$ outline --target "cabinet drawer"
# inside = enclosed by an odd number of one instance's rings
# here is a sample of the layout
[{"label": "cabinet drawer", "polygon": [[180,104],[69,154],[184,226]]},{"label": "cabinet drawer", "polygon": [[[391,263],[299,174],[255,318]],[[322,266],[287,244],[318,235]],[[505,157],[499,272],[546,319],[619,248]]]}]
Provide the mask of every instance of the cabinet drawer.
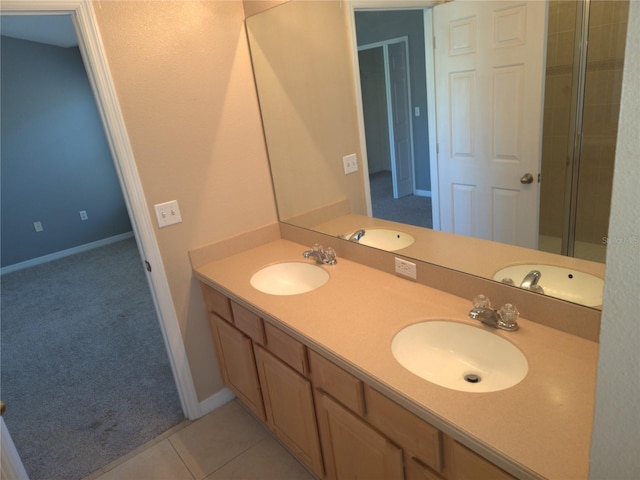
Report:
[{"label": "cabinet drawer", "polygon": [[231,302],[231,307],[233,314],[234,323],[236,327],[248,336],[255,342],[262,345],[266,343],[264,328],[262,318],[240,305],[232,301]]},{"label": "cabinet drawer", "polygon": [[365,385],[366,419],[391,439],[426,465],[438,472],[442,472],[442,443],[441,432],[426,422],[370,387]]},{"label": "cabinet drawer", "polygon": [[448,476],[453,480],[515,480],[515,478],[497,466],[487,460],[449,437],[447,437],[447,451],[448,449],[447,464]]},{"label": "cabinet drawer", "polygon": [[323,357],[310,349],[309,356],[311,375],[314,386],[323,390],[339,401],[348,408],[362,416],[365,411],[363,389],[363,383],[352,375]]},{"label": "cabinet drawer", "polygon": [[231,306],[230,301],[227,297],[211,287],[205,284],[201,283],[201,288],[205,304],[208,312],[217,314],[218,315],[229,322],[233,321]]},{"label": "cabinet drawer", "polygon": [[306,347],[301,343],[289,335],[265,321],[264,326],[267,348],[276,356],[300,373],[306,376],[308,375],[308,367],[306,353]]}]

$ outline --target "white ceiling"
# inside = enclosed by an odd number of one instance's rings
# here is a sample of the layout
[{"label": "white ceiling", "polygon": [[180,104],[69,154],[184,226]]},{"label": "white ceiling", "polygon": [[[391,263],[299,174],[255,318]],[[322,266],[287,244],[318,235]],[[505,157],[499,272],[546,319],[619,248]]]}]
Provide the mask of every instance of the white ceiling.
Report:
[{"label": "white ceiling", "polygon": [[66,48],[78,46],[77,40],[70,15],[2,15],[0,18],[0,34],[9,37],[43,43]]}]

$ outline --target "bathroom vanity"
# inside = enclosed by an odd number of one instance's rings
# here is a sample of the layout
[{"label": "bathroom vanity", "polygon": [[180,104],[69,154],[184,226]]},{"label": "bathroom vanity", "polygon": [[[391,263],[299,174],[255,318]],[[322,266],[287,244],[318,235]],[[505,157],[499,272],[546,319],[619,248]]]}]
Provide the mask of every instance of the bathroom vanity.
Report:
[{"label": "bathroom vanity", "polygon": [[[472,298],[463,298],[339,257],[336,266],[319,266],[329,274],[329,281],[314,290],[294,295],[271,295],[252,287],[249,278],[266,266],[287,262],[314,263],[301,255],[309,247],[283,238],[193,267],[201,285],[223,378],[245,407],[264,423],[318,478],[351,478],[357,473],[367,478],[414,479],[587,478],[598,346],[596,342],[520,317],[520,330],[511,332],[494,329],[468,318]],[[390,346],[395,335],[409,325],[434,319],[464,324],[503,338],[522,351],[528,362],[528,373],[520,382],[503,390],[488,392],[459,391],[434,384],[410,372],[395,359]]]}]

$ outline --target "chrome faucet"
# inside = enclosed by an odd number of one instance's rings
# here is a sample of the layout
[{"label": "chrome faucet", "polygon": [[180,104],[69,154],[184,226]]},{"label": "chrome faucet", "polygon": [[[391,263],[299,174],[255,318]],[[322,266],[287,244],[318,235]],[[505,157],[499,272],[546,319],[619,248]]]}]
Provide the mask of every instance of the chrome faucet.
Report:
[{"label": "chrome faucet", "polygon": [[365,235],[366,231],[363,229],[359,229],[351,235],[348,239],[350,241],[357,242]]},{"label": "chrome faucet", "polygon": [[490,300],[485,295],[479,295],[473,300],[474,308],[469,311],[469,317],[473,319],[478,320],[487,325],[496,328],[508,331],[513,331],[518,330],[517,318],[519,314],[517,308],[513,305],[508,303],[504,305],[498,310],[491,308]]},{"label": "chrome faucet", "polygon": [[532,270],[526,274],[520,285],[521,288],[526,288],[528,289],[538,284],[538,282],[541,276],[541,272],[537,270]]},{"label": "chrome faucet", "polygon": [[360,229],[352,233],[348,238],[346,235],[342,234],[338,235],[339,238],[354,242],[359,242],[360,239],[365,235],[366,231],[364,229]]},{"label": "chrome faucet", "polygon": [[314,244],[311,250],[303,251],[303,258],[314,258],[317,263],[329,265],[334,265],[337,263],[335,250],[331,247],[324,249],[320,244]]},{"label": "chrome faucet", "polygon": [[537,270],[530,270],[521,282],[520,287],[539,293],[544,293],[543,289],[538,283],[541,277],[541,272]]}]

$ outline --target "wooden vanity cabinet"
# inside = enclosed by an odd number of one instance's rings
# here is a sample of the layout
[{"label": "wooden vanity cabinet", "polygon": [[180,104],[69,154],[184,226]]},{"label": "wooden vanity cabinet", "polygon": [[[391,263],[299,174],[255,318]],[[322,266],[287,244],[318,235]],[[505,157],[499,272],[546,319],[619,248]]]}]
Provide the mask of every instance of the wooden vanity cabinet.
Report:
[{"label": "wooden vanity cabinet", "polygon": [[257,315],[241,305],[230,300],[214,289],[202,284],[202,289],[224,382],[247,408],[268,425],[271,430],[318,478],[324,477],[324,471],[317,428],[311,382],[304,376],[308,371],[306,347],[286,333],[267,323]]},{"label": "wooden vanity cabinet", "polygon": [[511,475],[462,445],[334,363],[252,312],[209,286],[202,284],[203,297],[208,311],[219,363],[225,383],[246,407],[269,426],[274,433],[317,477],[332,480],[359,478],[389,480],[514,480]]}]

